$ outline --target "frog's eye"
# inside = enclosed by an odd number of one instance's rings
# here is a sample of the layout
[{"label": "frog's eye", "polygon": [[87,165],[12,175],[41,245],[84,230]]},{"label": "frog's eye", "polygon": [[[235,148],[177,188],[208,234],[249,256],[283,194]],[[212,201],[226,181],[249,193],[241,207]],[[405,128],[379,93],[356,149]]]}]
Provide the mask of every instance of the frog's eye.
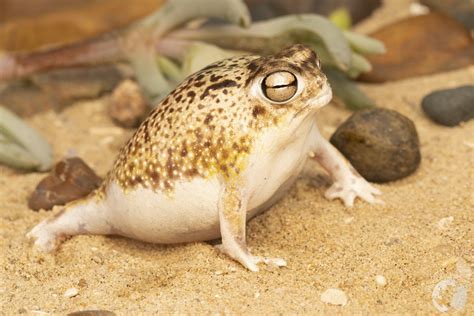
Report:
[{"label": "frog's eye", "polygon": [[262,82],[261,86],[264,96],[271,101],[276,102],[284,102],[289,100],[296,94],[297,90],[297,79],[295,75],[290,72],[286,71],[278,71],[270,74],[266,76]]}]

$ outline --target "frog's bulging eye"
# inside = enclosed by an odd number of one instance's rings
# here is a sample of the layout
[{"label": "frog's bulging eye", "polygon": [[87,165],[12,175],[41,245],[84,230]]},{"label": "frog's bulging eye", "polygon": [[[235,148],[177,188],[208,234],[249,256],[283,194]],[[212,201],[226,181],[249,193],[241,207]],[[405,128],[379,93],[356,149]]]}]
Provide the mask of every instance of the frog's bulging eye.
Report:
[{"label": "frog's bulging eye", "polygon": [[284,102],[289,100],[296,94],[297,90],[297,79],[295,75],[290,72],[286,71],[278,71],[270,74],[265,77],[263,81],[261,86],[263,94],[271,101],[276,102]]}]

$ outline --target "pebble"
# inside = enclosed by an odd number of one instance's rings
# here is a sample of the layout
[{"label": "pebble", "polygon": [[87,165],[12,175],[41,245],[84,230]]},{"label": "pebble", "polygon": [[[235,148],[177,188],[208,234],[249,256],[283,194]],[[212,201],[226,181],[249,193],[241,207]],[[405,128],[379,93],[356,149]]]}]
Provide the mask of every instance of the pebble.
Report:
[{"label": "pebble", "polygon": [[385,182],[397,180],[407,176],[414,172],[419,166],[421,158],[418,136],[415,126],[411,120],[395,111],[381,108],[357,111],[342,124],[338,128],[329,141],[351,162],[354,167],[363,177],[372,182]]},{"label": "pebble", "polygon": [[377,275],[375,278],[375,280],[377,284],[378,285],[382,287],[384,287],[387,283],[387,282],[386,278],[382,275]]},{"label": "pebble", "polygon": [[423,98],[421,105],[427,116],[437,123],[447,126],[455,126],[462,122],[467,121],[474,118],[474,86],[470,85],[471,86],[464,86],[451,89],[441,90],[432,92]]},{"label": "pebble", "polygon": [[437,226],[440,230],[445,230],[449,229],[449,227],[454,220],[454,217],[452,216],[447,217],[443,218],[438,221]]},{"label": "pebble", "polygon": [[78,295],[79,294],[79,290],[76,288],[70,288],[66,290],[63,295],[64,295],[64,297],[72,298],[73,297]]},{"label": "pebble", "polygon": [[349,224],[353,222],[354,218],[355,217],[346,217],[348,218],[344,218],[344,222],[345,224]]},{"label": "pebble", "polygon": [[335,288],[330,288],[323,292],[320,297],[320,300],[325,303],[333,305],[345,306],[348,302],[348,298],[346,294],[341,289]]},{"label": "pebble", "polygon": [[112,93],[112,95],[108,110],[110,116],[116,123],[123,127],[130,128],[134,128],[138,126],[146,116],[150,110],[149,103],[144,94],[140,86],[134,81],[127,79],[119,84]]},{"label": "pebble", "polygon": [[97,188],[98,188],[102,181],[96,174],[81,158],[74,157],[65,159],[57,163],[49,175],[42,180],[40,182],[28,200],[28,206],[35,211],[42,209],[48,210],[57,205],[62,205],[68,202],[85,196]]}]

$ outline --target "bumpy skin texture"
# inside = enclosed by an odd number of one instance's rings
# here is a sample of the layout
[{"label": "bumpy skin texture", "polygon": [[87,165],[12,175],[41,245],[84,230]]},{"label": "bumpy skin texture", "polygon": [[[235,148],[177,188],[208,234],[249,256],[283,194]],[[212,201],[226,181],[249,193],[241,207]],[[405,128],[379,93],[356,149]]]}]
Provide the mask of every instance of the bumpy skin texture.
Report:
[{"label": "bumpy skin texture", "polygon": [[235,57],[215,63],[189,77],[153,110],[121,152],[113,168],[100,188],[87,198],[66,205],[62,211],[34,227],[28,235],[40,250],[51,251],[67,236],[82,234],[116,234],[155,243],[173,243],[223,238],[219,249],[252,271],[258,271],[258,263],[287,265],[281,258],[265,258],[252,255],[246,245],[246,221],[269,207],[280,198],[297,178],[308,158],[314,157],[332,176],[334,183],[325,194],[328,199],[341,198],[347,206],[352,206],[355,198],[359,197],[371,203],[378,202],[373,195],[381,193],[362,178],[357,173],[329,142],[320,135],[315,122],[316,110],[330,102],[332,95],[331,90],[315,53],[302,45],[295,45],[275,55],[266,57],[252,56]]},{"label": "bumpy skin texture", "polygon": [[[245,168],[245,162],[253,144],[256,134],[269,127],[278,125],[280,118],[289,112],[285,105],[278,109],[271,105],[254,100],[252,96],[241,91],[247,91],[252,80],[265,69],[269,72],[273,69],[291,69],[299,73],[305,72],[312,73],[317,70],[315,53],[296,46],[275,56],[264,58],[257,56],[246,56],[230,58],[211,65],[188,78],[166,98],[155,109],[143,123],[121,153],[108,180],[112,181],[116,180],[126,191],[139,185],[157,190],[172,190],[176,180],[187,179],[197,176],[207,177],[219,174],[226,178],[235,177]],[[317,94],[325,82],[322,76],[315,76],[312,85],[305,92],[308,96]],[[302,55],[300,59],[295,59],[296,54]]]}]

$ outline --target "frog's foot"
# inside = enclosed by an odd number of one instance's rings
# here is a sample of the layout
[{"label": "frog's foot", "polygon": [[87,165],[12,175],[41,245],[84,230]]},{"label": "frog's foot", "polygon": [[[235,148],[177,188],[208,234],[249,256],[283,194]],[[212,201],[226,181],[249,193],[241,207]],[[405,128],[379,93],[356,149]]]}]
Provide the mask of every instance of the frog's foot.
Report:
[{"label": "frog's foot", "polygon": [[33,241],[38,250],[45,252],[50,252],[54,250],[69,236],[81,234],[107,234],[111,232],[111,228],[107,221],[103,218],[103,211],[100,206],[94,202],[86,201],[80,202],[74,202],[62,210],[51,218],[46,219],[34,227],[26,236],[28,238]]},{"label": "frog's foot", "polygon": [[277,266],[286,266],[286,261],[279,258],[270,258],[254,256],[250,253],[246,244],[246,226],[247,204],[247,196],[233,186],[225,188],[219,204],[219,211],[220,229],[222,240],[222,245],[217,246],[217,248],[250,270],[255,272],[259,271],[258,263],[273,264]]},{"label": "frog's foot", "polygon": [[214,247],[223,253],[224,253],[240,263],[244,266],[251,271],[255,272],[259,272],[258,264],[262,263],[279,267],[287,266],[286,260],[279,258],[271,258],[267,257],[255,256],[251,255],[248,251],[243,251],[243,249],[236,249],[233,247],[225,247],[221,244]]},{"label": "frog's foot", "polygon": [[364,200],[371,204],[383,204],[382,200],[376,198],[375,196],[381,194],[380,190],[374,187],[363,178],[357,175],[353,175],[347,179],[335,181],[331,187],[326,191],[325,196],[327,199],[331,199],[340,198],[344,203],[346,207],[352,207],[354,203],[355,198],[359,197]]},{"label": "frog's foot", "polygon": [[50,252],[56,249],[61,242],[65,239],[65,235],[60,235],[52,229],[50,224],[49,226],[49,220],[45,220],[38,224],[25,236],[29,239],[34,241],[34,244],[37,249],[43,252]]}]

